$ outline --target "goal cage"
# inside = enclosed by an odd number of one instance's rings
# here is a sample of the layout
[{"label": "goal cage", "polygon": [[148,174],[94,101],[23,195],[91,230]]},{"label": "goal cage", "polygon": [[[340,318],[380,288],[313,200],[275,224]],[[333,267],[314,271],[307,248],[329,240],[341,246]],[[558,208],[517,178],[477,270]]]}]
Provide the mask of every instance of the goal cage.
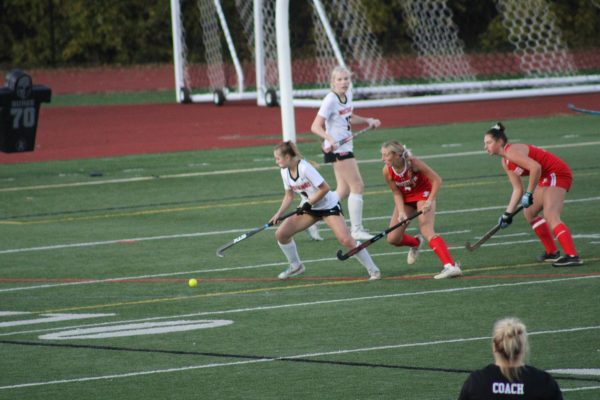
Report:
[{"label": "goal cage", "polygon": [[[369,107],[595,92],[600,91],[600,51],[573,52],[568,48],[547,0],[492,0],[501,19],[507,39],[513,47],[513,52],[492,54],[467,54],[460,36],[461,30],[446,0],[391,0],[400,6],[405,32],[391,32],[397,36],[409,35],[413,46],[402,54],[384,54],[367,17],[368,0],[306,0],[293,4],[306,17],[299,24],[289,12],[289,0],[171,0],[176,97],[178,102],[213,102],[218,105],[226,101],[250,99],[261,105],[271,106],[290,101],[296,106],[318,107],[323,96],[329,91],[330,72],[335,65],[347,66],[353,72],[353,89],[356,107]],[[286,78],[291,82],[290,95],[283,89]]]}]

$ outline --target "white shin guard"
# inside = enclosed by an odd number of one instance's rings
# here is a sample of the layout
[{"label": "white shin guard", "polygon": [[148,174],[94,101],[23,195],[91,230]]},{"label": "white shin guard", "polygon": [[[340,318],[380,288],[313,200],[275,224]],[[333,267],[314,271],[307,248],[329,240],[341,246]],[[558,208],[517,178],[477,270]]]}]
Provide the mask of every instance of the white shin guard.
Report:
[{"label": "white shin guard", "polygon": [[362,226],[363,202],[363,194],[350,193],[348,200],[348,209],[351,225],[352,231],[362,230]]},{"label": "white shin guard", "polygon": [[364,267],[370,272],[379,271],[378,267],[375,264],[370,255],[365,248],[364,250],[359,251],[355,256]]},{"label": "white shin guard", "polygon": [[278,244],[281,249],[288,260],[289,264],[295,266],[301,264],[294,239],[292,239],[289,243],[285,244],[278,242]]}]

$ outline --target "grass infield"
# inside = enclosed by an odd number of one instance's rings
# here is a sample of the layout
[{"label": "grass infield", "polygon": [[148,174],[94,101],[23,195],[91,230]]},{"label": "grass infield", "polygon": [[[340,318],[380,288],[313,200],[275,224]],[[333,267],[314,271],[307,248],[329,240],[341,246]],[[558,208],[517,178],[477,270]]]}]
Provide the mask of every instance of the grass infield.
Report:
[{"label": "grass infield", "polygon": [[[497,157],[491,159],[482,149],[483,132],[494,122],[377,130],[358,137],[354,147],[365,183],[365,226],[376,234],[387,228],[393,205],[392,196],[382,180],[379,147],[384,140],[398,138],[438,172],[445,181],[438,198],[436,228],[464,268],[465,277],[438,282],[431,277],[441,269],[437,258],[426,245],[416,265],[406,265],[406,248],[392,248],[382,239],[368,248],[385,279],[371,283],[357,260],[337,261],[336,252],[341,248],[329,230],[322,229],[323,242],[311,242],[305,233],[295,238],[307,271],[296,279],[281,282],[275,277],[287,266],[270,228],[226,250],[224,259],[215,256],[216,249],[239,235],[266,223],[279,206],[283,190],[271,146],[0,166],[0,338],[0,399],[139,399],[158,398],[197,399],[455,399],[468,372],[492,362],[489,337],[494,320],[509,315],[519,316],[530,329],[531,364],[553,372],[568,399],[594,399],[600,397],[600,232],[596,210],[600,204],[600,128],[597,117],[574,115],[549,118],[504,121],[511,142],[533,143],[551,150],[570,164],[575,178],[562,215],[572,232],[585,266],[561,269],[534,262],[543,249],[522,216],[473,253],[463,249],[466,241],[474,242],[494,225],[510,197],[510,186]],[[299,145],[306,158],[321,162],[316,141]],[[330,165],[319,168],[332,187],[336,185]],[[190,277],[200,281],[194,289],[186,284]]]},{"label": "grass infield", "polygon": [[110,93],[88,93],[66,94],[61,94],[53,96],[52,101],[44,106],[46,107],[84,106],[111,105],[146,104],[153,104],[172,103],[176,100],[174,90],[163,90],[161,91],[118,92]]}]

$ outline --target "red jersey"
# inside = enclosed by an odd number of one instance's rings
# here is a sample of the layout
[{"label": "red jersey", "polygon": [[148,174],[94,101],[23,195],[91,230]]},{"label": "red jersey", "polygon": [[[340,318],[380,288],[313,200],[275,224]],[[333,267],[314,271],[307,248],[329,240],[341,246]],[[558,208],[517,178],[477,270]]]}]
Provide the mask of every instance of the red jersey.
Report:
[{"label": "red jersey", "polygon": [[402,194],[405,203],[415,202],[421,200],[427,200],[431,191],[431,184],[428,178],[420,172],[413,172],[409,174],[408,168],[405,167],[402,171],[398,172],[394,170],[394,168],[390,166],[388,170],[390,176]]},{"label": "red jersey", "polygon": [[[541,148],[531,145],[527,145],[528,149],[528,157],[539,163],[542,169],[538,186],[558,186],[569,190],[572,182],[572,174],[570,169],[566,163],[557,156]],[[508,159],[503,158],[504,163],[510,171],[512,171],[519,176],[530,176],[530,171],[521,167]],[[511,144],[506,144],[504,148],[505,153],[510,148]]]}]

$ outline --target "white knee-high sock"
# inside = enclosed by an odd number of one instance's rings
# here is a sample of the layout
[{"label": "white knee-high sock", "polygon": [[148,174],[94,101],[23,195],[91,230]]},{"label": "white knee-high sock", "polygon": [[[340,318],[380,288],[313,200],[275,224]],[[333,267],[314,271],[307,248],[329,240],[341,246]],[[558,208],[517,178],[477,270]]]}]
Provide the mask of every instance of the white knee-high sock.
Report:
[{"label": "white knee-high sock", "polygon": [[348,200],[348,208],[351,225],[352,230],[354,231],[362,229],[363,200],[363,194],[350,193]]},{"label": "white knee-high sock", "polygon": [[301,264],[297,250],[297,248],[294,240],[292,239],[289,243],[285,244],[278,242],[278,244],[281,249],[288,260],[290,265],[297,266]]},{"label": "white knee-high sock", "polygon": [[368,272],[372,272],[379,271],[378,267],[375,264],[370,255],[367,251],[368,250],[364,249],[356,253],[356,257],[362,265],[366,268]]}]

